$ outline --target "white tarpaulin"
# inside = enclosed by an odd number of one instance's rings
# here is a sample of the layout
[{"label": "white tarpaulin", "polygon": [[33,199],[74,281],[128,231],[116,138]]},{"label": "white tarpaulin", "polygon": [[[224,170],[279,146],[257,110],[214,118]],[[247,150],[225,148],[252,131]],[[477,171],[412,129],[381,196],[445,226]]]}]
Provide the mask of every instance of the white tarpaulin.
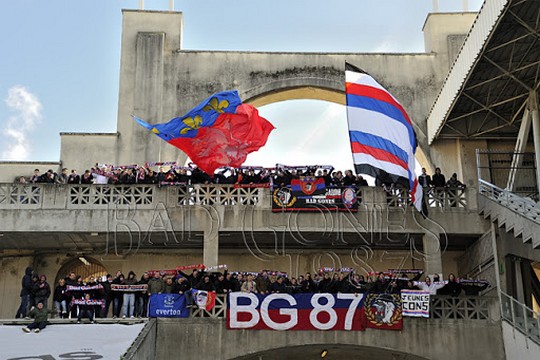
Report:
[{"label": "white tarpaulin", "polygon": [[68,324],[56,325],[49,325],[39,333],[26,333],[21,330],[23,326],[7,325],[0,326],[0,360],[19,359],[41,359],[45,360],[86,359],[120,359],[143,328],[144,324],[123,325],[119,324]]}]

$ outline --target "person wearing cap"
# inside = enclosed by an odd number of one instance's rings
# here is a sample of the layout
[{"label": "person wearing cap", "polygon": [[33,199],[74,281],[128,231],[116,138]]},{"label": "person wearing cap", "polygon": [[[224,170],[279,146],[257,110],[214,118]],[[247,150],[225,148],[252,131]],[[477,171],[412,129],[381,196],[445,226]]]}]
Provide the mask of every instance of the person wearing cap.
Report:
[{"label": "person wearing cap", "polygon": [[34,318],[34,322],[23,328],[22,329],[24,332],[29,333],[33,330],[36,333],[38,333],[46,327],[49,313],[54,313],[54,310],[47,310],[44,306],[43,302],[38,302],[36,307],[32,307],[29,316]]}]

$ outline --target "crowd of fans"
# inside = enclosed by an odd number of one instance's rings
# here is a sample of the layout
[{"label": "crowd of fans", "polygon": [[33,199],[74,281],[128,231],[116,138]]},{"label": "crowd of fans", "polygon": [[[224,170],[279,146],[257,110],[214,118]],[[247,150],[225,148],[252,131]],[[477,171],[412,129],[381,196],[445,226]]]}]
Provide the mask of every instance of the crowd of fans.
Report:
[{"label": "crowd of fans", "polygon": [[[39,168],[34,170],[34,174],[29,178],[22,176],[16,179],[18,183],[86,184],[153,184],[168,185],[211,184],[255,184],[271,186],[285,186],[290,185],[292,180],[304,176],[312,176],[316,178],[322,178],[327,186],[339,187],[344,186],[368,186],[368,182],[360,175],[354,175],[352,170],[340,171],[334,171],[333,167],[328,165],[298,166],[287,166],[277,164],[275,168],[253,167],[232,168],[228,167],[218,169],[212,176],[206,173],[193,164],[185,166],[168,165],[167,169],[161,165],[157,171],[153,170],[151,165],[158,164],[171,164],[169,163],[148,163],[143,166],[134,165],[126,166],[116,166],[99,164],[79,175],[75,169],[70,171],[64,167],[59,175],[51,169],[41,175]],[[427,175],[425,167],[418,179],[421,186],[425,188],[462,188],[466,186],[457,179],[457,173],[453,174],[448,181],[437,166],[434,176]],[[392,177],[382,170],[375,180],[375,185],[387,187],[400,186]]]},{"label": "crowd of fans", "polygon": [[[349,268],[337,269],[323,268],[316,274],[307,273],[296,277],[290,277],[285,273],[275,271],[263,270],[257,273],[249,272],[209,272],[196,268],[189,274],[181,270],[172,271],[148,271],[139,278],[131,270],[126,278],[120,270],[113,276],[109,274],[98,280],[91,276],[86,280],[72,272],[65,278],[60,279],[52,292],[45,275],[38,276],[33,273],[31,268],[27,268],[22,281],[21,304],[15,318],[31,316],[45,316],[52,312],[59,318],[77,318],[79,322],[84,318],[88,318],[92,323],[97,318],[124,318],[147,317],[148,302],[151,294],[186,294],[188,301],[188,307],[194,307],[190,289],[214,291],[218,294],[225,294],[229,292],[248,292],[261,294],[282,293],[296,294],[301,293],[400,293],[402,289],[428,291],[432,294],[455,296],[464,295],[477,295],[489,285],[484,281],[459,280],[451,273],[445,281],[441,281],[438,274],[426,276],[424,281],[418,281],[424,275],[422,270],[396,270],[362,275]],[[54,309],[48,310],[49,297],[52,293]],[[115,285],[124,285],[121,291],[115,291]],[[27,313],[29,307],[32,311]]]}]

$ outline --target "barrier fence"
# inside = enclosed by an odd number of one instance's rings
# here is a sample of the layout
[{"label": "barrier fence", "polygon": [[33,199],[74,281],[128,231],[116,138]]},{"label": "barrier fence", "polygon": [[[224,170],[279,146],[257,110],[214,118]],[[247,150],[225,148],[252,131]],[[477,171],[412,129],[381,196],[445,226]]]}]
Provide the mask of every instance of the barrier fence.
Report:
[{"label": "barrier fence", "polygon": [[[435,295],[431,296],[430,315],[430,319],[447,320],[493,320],[498,318],[497,305],[497,301],[496,297],[486,296],[473,296],[453,297],[447,296]],[[202,309],[191,309],[191,317],[200,318],[225,318],[227,311],[227,294],[217,294],[214,308],[210,311]],[[519,319],[515,315],[514,319]]]},{"label": "barrier fence", "polygon": [[[252,206],[271,207],[271,188],[244,188],[231,185],[207,185],[163,186],[142,184],[124,185],[88,185],[70,184],[66,185],[44,184],[5,184],[0,184],[0,209],[38,208],[73,209],[96,208],[114,206],[131,206],[139,208],[152,208],[161,202],[178,206],[208,205],[227,206]],[[375,204],[384,205],[390,208],[405,208],[412,207],[409,193],[406,189],[398,188],[384,189],[376,187],[361,187],[356,189],[358,202],[362,204]],[[468,209],[468,189],[462,188],[429,188],[426,192],[426,202],[430,208],[453,209]]]}]

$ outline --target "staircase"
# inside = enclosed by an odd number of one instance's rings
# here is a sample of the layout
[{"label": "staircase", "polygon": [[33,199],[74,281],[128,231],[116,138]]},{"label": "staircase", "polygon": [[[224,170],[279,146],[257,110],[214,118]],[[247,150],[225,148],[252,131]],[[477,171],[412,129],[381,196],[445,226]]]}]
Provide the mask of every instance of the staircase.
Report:
[{"label": "staircase", "polygon": [[497,223],[499,227],[504,227],[507,232],[513,231],[515,238],[521,236],[524,243],[530,242],[535,249],[540,249],[540,205],[531,199],[522,197],[506,190],[500,188],[479,178],[479,186],[478,207],[479,211],[485,218]]},{"label": "staircase", "polygon": [[522,334],[527,337],[527,339],[540,346],[540,315],[533,310],[518,301],[506,293],[501,291],[501,318]]}]

